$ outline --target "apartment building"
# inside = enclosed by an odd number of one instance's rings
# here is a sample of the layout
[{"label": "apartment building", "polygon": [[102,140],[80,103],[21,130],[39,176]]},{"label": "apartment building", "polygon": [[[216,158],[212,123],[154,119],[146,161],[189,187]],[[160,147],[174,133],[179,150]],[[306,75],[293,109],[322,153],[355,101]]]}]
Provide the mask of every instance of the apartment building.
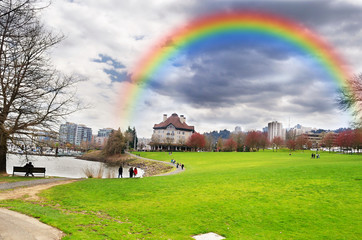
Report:
[{"label": "apartment building", "polygon": [[59,133],[59,141],[62,143],[68,143],[72,144],[79,145],[83,142],[91,142],[92,138],[92,129],[82,124],[78,124],[67,122],[65,124],[61,124],[60,126]]},{"label": "apartment building", "polygon": [[284,141],[285,139],[285,130],[282,125],[283,124],[276,121],[274,121],[269,123],[268,124],[268,137],[269,141],[271,141],[276,137],[281,137]]}]

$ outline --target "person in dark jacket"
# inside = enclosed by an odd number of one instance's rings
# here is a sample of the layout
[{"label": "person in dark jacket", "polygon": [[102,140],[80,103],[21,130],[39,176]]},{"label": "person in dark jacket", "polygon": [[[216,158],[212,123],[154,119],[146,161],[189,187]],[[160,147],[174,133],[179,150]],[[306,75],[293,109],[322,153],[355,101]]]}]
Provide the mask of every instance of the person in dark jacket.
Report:
[{"label": "person in dark jacket", "polygon": [[34,174],[32,172],[32,168],[34,168],[34,164],[33,166],[32,162],[27,163],[24,167],[28,168],[27,169],[27,171],[25,175],[25,176],[29,176],[31,174],[34,178]]},{"label": "person in dark jacket", "polygon": [[134,174],[133,169],[134,168],[130,167],[129,172],[130,175],[129,175],[131,179],[133,176],[133,172]]},{"label": "person in dark jacket", "polygon": [[123,178],[123,166],[121,165],[118,170],[119,175],[118,176],[119,179],[120,177]]}]

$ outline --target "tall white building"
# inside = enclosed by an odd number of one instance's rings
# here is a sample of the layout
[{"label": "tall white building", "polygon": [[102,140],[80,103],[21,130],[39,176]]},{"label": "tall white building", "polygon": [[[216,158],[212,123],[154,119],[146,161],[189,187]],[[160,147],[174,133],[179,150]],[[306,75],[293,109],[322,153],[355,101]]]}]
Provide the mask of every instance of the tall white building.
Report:
[{"label": "tall white building", "polygon": [[283,128],[282,123],[276,122],[278,121],[275,121],[268,123],[268,135],[269,141],[271,141],[276,137],[281,137],[284,141],[285,139],[285,130]]},{"label": "tall white building", "polygon": [[91,142],[92,138],[92,129],[83,125],[77,125],[77,129],[75,139],[75,145],[79,145],[83,142]]}]

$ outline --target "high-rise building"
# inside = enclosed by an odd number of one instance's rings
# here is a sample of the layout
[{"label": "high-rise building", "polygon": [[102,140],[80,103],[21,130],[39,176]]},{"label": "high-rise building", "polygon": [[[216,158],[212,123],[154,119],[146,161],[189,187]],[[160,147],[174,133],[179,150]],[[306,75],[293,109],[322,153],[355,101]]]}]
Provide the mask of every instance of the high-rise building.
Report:
[{"label": "high-rise building", "polygon": [[73,144],[75,143],[75,139],[77,127],[77,124],[68,122],[65,123],[60,125],[59,136],[59,141],[62,143],[69,143]]},{"label": "high-rise building", "polygon": [[102,128],[104,129],[99,129],[97,137],[109,137],[109,135],[115,130],[111,128]]},{"label": "high-rise building", "polygon": [[91,142],[92,138],[92,129],[83,125],[78,125],[77,127],[75,139],[75,145],[79,145],[83,142]]},{"label": "high-rise building", "polygon": [[79,145],[83,142],[91,142],[92,138],[92,129],[83,125],[78,125],[74,123],[66,122],[65,124],[61,124],[59,132],[59,141],[62,143],[68,143],[72,144]]},{"label": "high-rise building", "polygon": [[283,128],[282,123],[276,122],[278,121],[275,121],[268,123],[268,135],[269,141],[271,141],[276,137],[281,137],[284,141],[285,139],[285,130]]},{"label": "high-rise building", "polygon": [[96,144],[96,145],[100,146],[104,146],[106,143],[110,135],[114,130],[115,129],[109,128],[102,128],[104,129],[99,129],[97,136],[94,137],[94,141]]}]

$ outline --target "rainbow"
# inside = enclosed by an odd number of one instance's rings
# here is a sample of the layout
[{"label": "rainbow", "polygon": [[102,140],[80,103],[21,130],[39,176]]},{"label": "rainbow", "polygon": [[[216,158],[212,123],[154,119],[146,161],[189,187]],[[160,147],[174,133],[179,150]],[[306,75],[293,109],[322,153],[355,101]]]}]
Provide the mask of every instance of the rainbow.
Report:
[{"label": "rainbow", "polygon": [[229,13],[219,13],[206,16],[196,19],[181,27],[174,30],[162,38],[143,56],[132,71],[131,84],[122,90],[120,107],[122,119],[130,121],[136,104],[141,95],[142,90],[146,87],[152,76],[171,58],[183,50],[198,42],[206,42],[214,37],[226,37],[233,33],[265,36],[280,39],[283,43],[288,44],[293,47],[313,58],[318,64],[339,87],[345,86],[349,87],[348,81],[351,77],[350,71],[347,65],[331,46],[319,36],[301,24],[281,16],[263,12],[243,11]]}]

